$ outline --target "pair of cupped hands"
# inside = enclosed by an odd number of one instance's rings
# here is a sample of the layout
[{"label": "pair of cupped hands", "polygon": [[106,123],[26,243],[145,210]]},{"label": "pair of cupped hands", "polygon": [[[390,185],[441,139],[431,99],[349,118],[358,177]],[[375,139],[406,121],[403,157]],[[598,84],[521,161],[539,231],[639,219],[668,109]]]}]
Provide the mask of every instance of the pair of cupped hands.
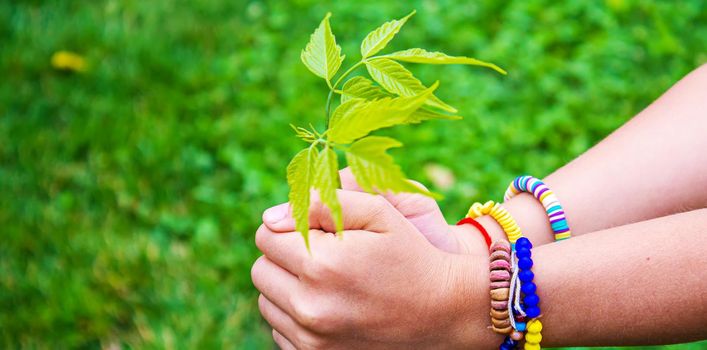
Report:
[{"label": "pair of cupped hands", "polygon": [[265,254],[254,263],[251,273],[254,285],[261,293],[258,301],[261,314],[272,327],[273,339],[283,349],[428,348],[446,348],[467,347],[471,327],[487,328],[481,320],[487,313],[488,304],[484,306],[488,266],[485,245],[479,236],[477,247],[462,243],[456,227],[448,225],[435,201],[428,197],[408,193],[376,195],[363,192],[348,169],[340,171],[342,189],[337,192],[344,214],[344,237],[337,237],[329,211],[314,195],[310,209],[310,236],[311,254],[307,251],[302,236],[297,232],[288,203],[267,209],[263,215],[263,223],[257,231],[255,239],[257,247]]}]

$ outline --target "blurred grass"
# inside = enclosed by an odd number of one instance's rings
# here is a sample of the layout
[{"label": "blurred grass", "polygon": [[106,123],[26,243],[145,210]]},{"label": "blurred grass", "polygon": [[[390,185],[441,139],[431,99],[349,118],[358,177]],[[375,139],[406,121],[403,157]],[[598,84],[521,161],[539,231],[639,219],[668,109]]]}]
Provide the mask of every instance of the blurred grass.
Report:
[{"label": "blurred grass", "polygon": [[[258,349],[271,347],[268,328],[259,318],[248,268],[258,254],[251,239],[264,209],[286,199],[285,165],[301,144],[292,137],[288,123],[324,125],[321,119],[325,87],[299,63],[299,52],[325,12],[333,11],[332,26],[350,61],[356,58],[358,41],[381,22],[419,10],[390,48],[421,47],[493,61],[509,71],[508,77],[472,67],[410,67],[426,83],[442,76],[439,96],[461,109],[464,122],[436,122],[389,131],[408,146],[395,154],[410,177],[429,183],[447,197],[441,204],[450,221],[460,216],[470,201],[500,196],[508,180],[520,172],[543,176],[570,160],[634,115],[690,70],[707,60],[707,5],[706,1],[654,2],[613,0],[604,2],[497,1],[330,2],[316,1],[15,1],[0,4],[0,348],[233,348]],[[51,69],[50,56],[61,49],[75,52],[87,59],[87,72],[76,74]],[[429,166],[448,170],[454,177],[452,188],[436,188]],[[664,349],[705,349],[707,342]]]}]

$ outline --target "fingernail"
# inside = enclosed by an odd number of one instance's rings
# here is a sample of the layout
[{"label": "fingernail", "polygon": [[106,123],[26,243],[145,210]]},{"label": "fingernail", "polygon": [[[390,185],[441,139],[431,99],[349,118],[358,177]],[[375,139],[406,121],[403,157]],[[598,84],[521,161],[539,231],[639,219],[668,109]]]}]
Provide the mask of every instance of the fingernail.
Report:
[{"label": "fingernail", "polygon": [[288,207],[287,203],[279,205],[270,208],[265,211],[263,215],[263,220],[268,223],[274,224],[283,219],[287,215]]}]

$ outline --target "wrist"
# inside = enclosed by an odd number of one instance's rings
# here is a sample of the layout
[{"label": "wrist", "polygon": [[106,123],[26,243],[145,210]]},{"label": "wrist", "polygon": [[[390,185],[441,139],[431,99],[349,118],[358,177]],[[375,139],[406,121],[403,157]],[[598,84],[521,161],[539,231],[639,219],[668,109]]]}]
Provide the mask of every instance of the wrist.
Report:
[{"label": "wrist", "polygon": [[[458,245],[457,253],[467,255],[488,256],[488,251],[487,246],[484,238],[481,232],[477,228],[470,224],[464,224],[460,225],[450,225],[450,229],[453,235],[456,237]],[[494,236],[490,236],[492,240],[494,240]]]},{"label": "wrist", "polygon": [[[554,240],[554,235],[544,208],[540,202],[531,195],[527,193],[522,193],[515,196],[508,201],[503,203],[503,207],[509,212],[520,228],[523,235],[528,238],[537,246],[553,242]],[[467,254],[482,254],[481,246],[486,247],[480,231],[471,225],[461,225],[454,231],[458,238],[460,248],[460,253]],[[507,235],[502,228],[494,218],[488,215],[484,215],[475,220],[482,225],[489,235],[492,241],[507,239]]]},{"label": "wrist", "polygon": [[452,255],[450,258],[451,284],[450,288],[451,308],[449,315],[452,320],[452,326],[450,330],[450,348],[480,348],[484,349],[497,347],[503,341],[503,337],[493,332],[490,328],[490,320],[489,316],[490,306],[488,256],[474,255]]},{"label": "wrist", "polygon": [[[458,253],[464,254],[478,255],[488,257],[488,248],[482,233],[478,228],[470,224],[463,224],[461,225],[452,226],[451,230],[457,239],[458,245]],[[485,215],[475,219],[486,231],[492,242],[507,238],[505,233],[500,225],[491,216]]]},{"label": "wrist", "polygon": [[521,230],[522,234],[530,240],[536,246],[554,242],[554,235],[545,209],[540,201],[528,193],[522,193],[513,197],[503,204],[504,207],[516,221]]}]

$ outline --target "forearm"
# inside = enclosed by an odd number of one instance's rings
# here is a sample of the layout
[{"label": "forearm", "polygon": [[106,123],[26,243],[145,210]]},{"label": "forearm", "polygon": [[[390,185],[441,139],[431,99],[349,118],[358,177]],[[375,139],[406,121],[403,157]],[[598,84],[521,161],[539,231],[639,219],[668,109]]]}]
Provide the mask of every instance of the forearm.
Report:
[{"label": "forearm", "polygon": [[569,216],[574,232],[580,234],[695,209],[707,207],[707,123],[707,66],[703,66],[685,77],[656,101],[630,121],[586,153],[546,178],[546,183],[558,193]]},{"label": "forearm", "polygon": [[[605,139],[582,155],[545,178],[544,182],[556,193],[563,206],[571,229],[574,236],[607,228],[632,223],[694,209],[707,207],[707,122],[707,65],[699,68],[680,81],[651,105]],[[538,245],[553,241],[553,235],[544,210],[539,202],[530,195],[525,193],[511,199],[504,205],[516,220],[525,235]],[[485,226],[491,235],[497,238],[503,237],[503,233],[491,218],[483,218],[479,221]]]},{"label": "forearm", "polygon": [[[707,275],[704,269],[707,263],[707,210],[700,210],[606,230],[554,244],[533,248],[535,281],[541,301],[544,346],[581,346],[657,344],[689,341],[707,338],[707,296],[704,292]],[[488,310],[490,302],[488,291],[488,271],[478,265],[488,265],[487,258],[454,256],[455,271],[461,271],[462,277],[457,278],[461,312],[476,315],[474,319],[468,320],[468,327],[459,329],[468,344],[488,349],[501,340],[483,325],[489,325]]]}]

